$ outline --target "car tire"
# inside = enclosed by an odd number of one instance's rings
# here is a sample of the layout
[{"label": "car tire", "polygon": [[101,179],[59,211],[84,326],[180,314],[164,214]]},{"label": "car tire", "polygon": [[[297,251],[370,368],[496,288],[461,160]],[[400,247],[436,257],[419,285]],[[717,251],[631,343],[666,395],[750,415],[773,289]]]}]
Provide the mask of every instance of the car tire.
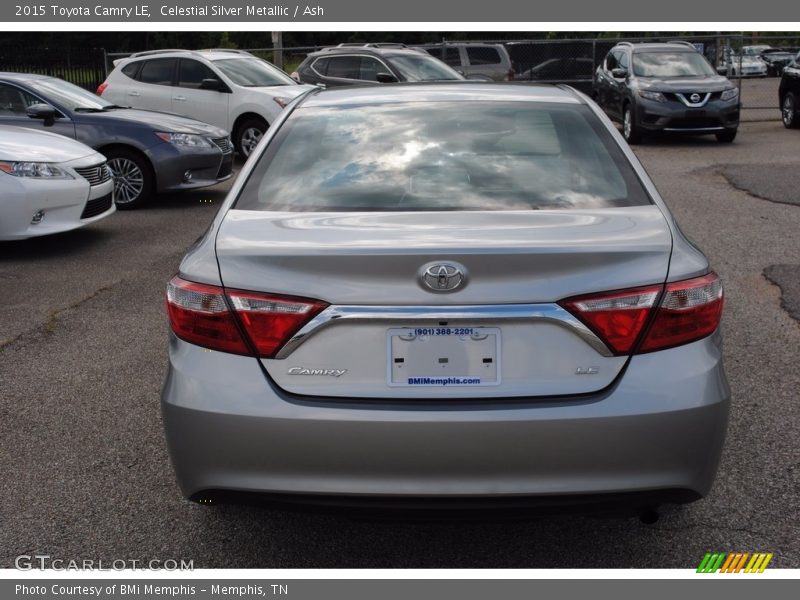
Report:
[{"label": "car tire", "polygon": [[726,131],[715,134],[718,142],[723,143],[729,143],[733,142],[737,135],[738,129],[726,129]]},{"label": "car tire", "polygon": [[116,207],[121,210],[127,210],[137,208],[144,204],[152,197],[155,186],[155,177],[149,163],[142,155],[135,151],[122,148],[112,148],[101,152],[106,156],[108,166],[114,180],[114,197]]},{"label": "car tire", "polygon": [[641,132],[635,119],[635,115],[631,104],[626,104],[623,110],[623,136],[629,144],[639,144],[642,140]]},{"label": "car tire", "polygon": [[246,159],[248,158],[259,142],[268,128],[268,125],[264,119],[254,117],[246,119],[237,126],[234,143],[237,152]]},{"label": "car tire", "polygon": [[791,91],[786,93],[781,104],[781,109],[783,125],[788,129],[792,129],[800,127],[800,120],[797,113],[797,99]]}]

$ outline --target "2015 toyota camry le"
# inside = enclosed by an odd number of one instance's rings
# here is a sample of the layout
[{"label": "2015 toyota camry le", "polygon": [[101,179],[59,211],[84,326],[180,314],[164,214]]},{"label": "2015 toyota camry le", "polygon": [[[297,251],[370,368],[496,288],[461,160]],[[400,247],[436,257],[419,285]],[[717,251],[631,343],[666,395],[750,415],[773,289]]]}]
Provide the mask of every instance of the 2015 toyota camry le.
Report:
[{"label": "2015 toyota camry le", "polygon": [[208,231],[189,251],[167,289],[170,365],[161,400],[169,451],[184,495],[203,503],[257,492],[261,497],[312,502],[433,504],[630,505],[641,509],[696,500],[710,491],[724,443],[730,395],[723,368],[719,327],[723,301],[722,285],[703,254],[684,236],[642,166],[597,105],[571,88],[468,83],[416,84],[309,92],[287,107],[245,167]]}]

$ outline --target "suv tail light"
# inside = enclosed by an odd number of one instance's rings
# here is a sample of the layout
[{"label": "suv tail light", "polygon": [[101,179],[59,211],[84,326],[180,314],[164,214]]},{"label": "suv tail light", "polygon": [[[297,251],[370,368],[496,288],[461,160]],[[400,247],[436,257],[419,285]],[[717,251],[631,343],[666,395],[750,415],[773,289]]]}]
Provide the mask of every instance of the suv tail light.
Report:
[{"label": "suv tail light", "polygon": [[[567,299],[559,303],[596,333],[616,355],[656,351],[696,341],[713,333],[719,325],[723,303],[723,289],[719,277],[713,272],[705,276],[672,283],[590,295]],[[636,345],[646,328],[644,339]]]},{"label": "suv tail light", "polygon": [[325,308],[328,304],[315,300],[236,290],[225,290],[221,287],[190,282],[176,276],[167,285],[167,309],[172,330],[178,337],[194,344],[215,350],[264,358],[270,358],[304,325]]},{"label": "suv tail light", "polygon": [[96,95],[101,96],[107,88],[108,87],[108,83],[106,82],[102,82],[98,87],[96,91]]}]

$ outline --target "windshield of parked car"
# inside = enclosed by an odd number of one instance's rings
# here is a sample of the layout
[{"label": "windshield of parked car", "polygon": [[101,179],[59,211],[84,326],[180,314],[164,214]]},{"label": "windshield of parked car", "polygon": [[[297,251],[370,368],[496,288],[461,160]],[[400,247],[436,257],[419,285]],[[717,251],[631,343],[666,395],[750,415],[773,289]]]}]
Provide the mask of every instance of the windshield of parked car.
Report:
[{"label": "windshield of parked car", "polygon": [[288,75],[273,65],[255,57],[249,58],[237,58],[223,59],[214,61],[214,65],[236,84],[246,87],[260,87],[290,85],[297,84]]},{"label": "windshield of parked car", "polygon": [[640,205],[650,202],[626,158],[597,117],[584,105],[514,102],[407,102],[339,107],[300,107],[294,111],[257,163],[236,204],[237,209],[280,211],[397,211],[520,210],[551,208],[597,208]]},{"label": "windshield of parked car", "polygon": [[704,57],[695,52],[654,52],[650,53],[633,53],[633,71],[636,76],[645,77],[703,77],[716,75],[714,70]]},{"label": "windshield of parked car", "polygon": [[29,80],[27,84],[42,95],[47,102],[58,104],[69,110],[101,111],[115,107],[112,103],[78,86],[56,78]]},{"label": "windshield of parked car", "polygon": [[464,79],[464,77],[444,63],[435,58],[421,54],[417,56],[413,55],[396,55],[389,57],[393,65],[403,76],[408,81],[456,80]]},{"label": "windshield of parked car", "polygon": [[749,56],[757,56],[766,50],[770,49],[770,46],[747,46],[742,48],[742,54]]}]

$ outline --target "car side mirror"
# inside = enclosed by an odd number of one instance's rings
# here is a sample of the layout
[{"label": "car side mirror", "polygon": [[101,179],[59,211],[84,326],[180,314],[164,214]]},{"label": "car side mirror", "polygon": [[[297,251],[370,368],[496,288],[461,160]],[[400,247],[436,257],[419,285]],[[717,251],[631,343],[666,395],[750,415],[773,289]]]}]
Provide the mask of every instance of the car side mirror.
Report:
[{"label": "car side mirror", "polygon": [[227,88],[223,82],[218,79],[214,78],[208,78],[202,80],[200,85],[200,89],[204,90],[208,90],[221,92],[225,92]]},{"label": "car side mirror", "polygon": [[614,68],[611,72],[612,76],[616,79],[624,79],[627,77],[628,73],[627,69],[623,68]]},{"label": "car side mirror", "polygon": [[32,105],[27,108],[26,113],[29,118],[36,119],[43,119],[45,128],[53,125],[58,111],[51,105],[42,103],[38,103]]},{"label": "car side mirror", "polygon": [[380,83],[393,83],[398,81],[396,77],[392,74],[383,72],[376,73],[376,80]]}]

